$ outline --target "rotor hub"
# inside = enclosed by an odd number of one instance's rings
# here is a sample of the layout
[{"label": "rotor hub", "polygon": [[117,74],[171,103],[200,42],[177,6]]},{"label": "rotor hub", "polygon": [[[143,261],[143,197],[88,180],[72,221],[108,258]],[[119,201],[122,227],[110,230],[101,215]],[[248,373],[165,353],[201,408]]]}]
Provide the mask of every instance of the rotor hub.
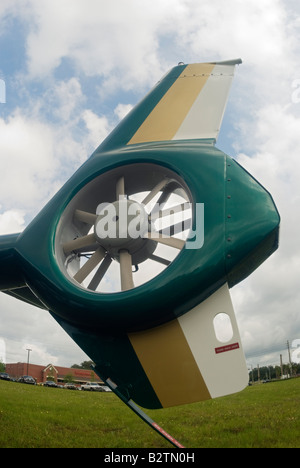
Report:
[{"label": "rotor hub", "polygon": [[155,251],[155,245],[153,245],[154,249],[150,248],[151,241],[144,238],[148,230],[148,215],[144,205],[121,196],[119,200],[113,203],[103,203],[98,208],[99,211],[94,226],[94,232],[98,243],[114,258],[118,260],[120,251],[125,250],[133,256],[133,260],[135,264],[141,263],[148,258],[150,251]]}]

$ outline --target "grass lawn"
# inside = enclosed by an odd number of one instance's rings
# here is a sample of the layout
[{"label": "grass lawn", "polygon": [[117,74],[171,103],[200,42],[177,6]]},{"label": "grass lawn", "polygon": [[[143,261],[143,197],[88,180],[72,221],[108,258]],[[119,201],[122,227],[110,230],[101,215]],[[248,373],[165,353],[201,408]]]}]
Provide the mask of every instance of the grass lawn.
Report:
[{"label": "grass lawn", "polygon": [[[112,393],[92,393],[28,385],[0,380],[0,448],[168,448],[173,448],[170,444],[135,415]],[[239,394],[199,403],[161,410],[145,410],[148,415],[187,448],[300,448],[300,378],[286,381],[275,382],[249,387]]]}]

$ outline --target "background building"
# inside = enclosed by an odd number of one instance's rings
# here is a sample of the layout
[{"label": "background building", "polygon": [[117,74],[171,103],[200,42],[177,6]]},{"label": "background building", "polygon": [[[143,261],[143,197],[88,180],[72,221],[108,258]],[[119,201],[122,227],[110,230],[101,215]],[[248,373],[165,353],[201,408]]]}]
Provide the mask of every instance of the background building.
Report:
[{"label": "background building", "polygon": [[87,382],[91,382],[92,381],[102,383],[103,382],[94,371],[86,369],[69,368],[57,366],[50,364],[46,366],[23,363],[16,363],[6,364],[6,371],[10,377],[16,378],[16,379],[24,375],[30,375],[35,379],[37,383],[42,383],[48,380],[53,380],[57,383],[64,383],[67,379],[71,380],[77,385],[81,385]]}]

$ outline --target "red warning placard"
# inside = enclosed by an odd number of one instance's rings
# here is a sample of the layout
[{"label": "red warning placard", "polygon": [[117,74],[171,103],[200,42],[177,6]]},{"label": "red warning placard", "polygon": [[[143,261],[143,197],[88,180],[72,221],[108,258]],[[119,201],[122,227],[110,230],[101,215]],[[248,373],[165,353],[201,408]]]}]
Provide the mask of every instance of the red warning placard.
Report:
[{"label": "red warning placard", "polygon": [[230,351],[237,349],[239,349],[239,342],[227,345],[217,348],[215,348],[215,353],[218,354]]}]

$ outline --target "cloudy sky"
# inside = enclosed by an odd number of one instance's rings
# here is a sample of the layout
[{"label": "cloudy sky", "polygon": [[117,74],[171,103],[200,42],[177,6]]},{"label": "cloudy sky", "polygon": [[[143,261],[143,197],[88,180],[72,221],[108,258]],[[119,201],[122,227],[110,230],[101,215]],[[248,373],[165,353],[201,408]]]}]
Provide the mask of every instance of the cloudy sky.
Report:
[{"label": "cloudy sky", "polygon": [[[217,146],[235,158],[272,193],[282,218],[280,249],[249,278],[231,290],[248,365],[278,364],[280,352],[287,363],[286,342],[300,339],[300,252],[299,243],[300,221],[300,6],[298,0],[226,0],[208,0],[0,0],[0,234],[21,231],[100,143],[132,106],[136,104],[164,73],[181,61],[188,63],[242,58],[243,64],[237,68],[229,102]],[[30,359],[32,363],[66,365],[81,362],[87,358],[47,313],[0,294],[0,351],[8,362],[27,361],[27,348],[32,349]]]}]

